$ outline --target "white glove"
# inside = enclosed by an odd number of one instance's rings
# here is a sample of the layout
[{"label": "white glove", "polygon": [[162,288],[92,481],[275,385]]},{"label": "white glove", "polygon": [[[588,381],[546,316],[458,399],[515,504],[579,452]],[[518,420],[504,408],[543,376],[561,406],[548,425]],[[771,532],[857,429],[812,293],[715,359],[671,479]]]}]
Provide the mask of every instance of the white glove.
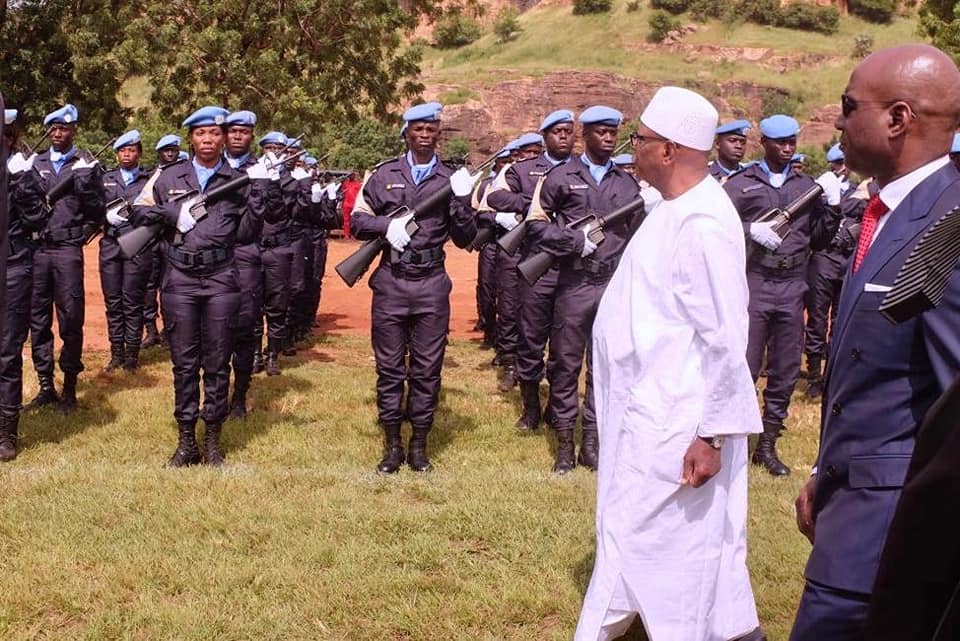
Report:
[{"label": "white glove", "polygon": [[273,181],[278,181],[280,177],[279,167],[275,166],[271,167],[271,162],[267,155],[264,155],[253,165],[246,169],[247,174],[251,180],[263,179]]},{"label": "white glove", "polygon": [[89,160],[89,161],[81,157],[74,162],[71,166],[74,171],[77,171],[85,169],[90,169],[98,165],[99,161],[95,159]]},{"label": "white glove", "polygon": [[110,225],[115,226],[119,226],[126,223],[128,221],[117,213],[120,207],[107,210],[106,215],[106,220]]},{"label": "white glove", "polygon": [[34,152],[29,158],[25,158],[22,153],[18,152],[8,159],[7,167],[10,174],[17,174],[28,170],[32,168],[36,155]]},{"label": "white glove", "polygon": [[297,166],[291,172],[291,177],[295,180],[301,180],[310,177],[310,173],[301,167]]},{"label": "white glove", "polygon": [[511,231],[519,224],[514,213],[508,213],[498,212],[495,216],[495,222],[506,230]]},{"label": "white glove", "polygon": [[462,167],[451,175],[450,180],[450,185],[455,196],[462,197],[470,195],[477,180],[481,174],[472,175],[467,168]]},{"label": "white glove", "polygon": [[759,223],[751,223],[749,230],[750,238],[772,252],[776,250],[782,242],[782,238],[772,229],[774,222],[761,222]]},{"label": "white glove", "polygon": [[326,195],[328,199],[332,201],[337,200],[339,190],[341,185],[338,182],[334,182],[327,185],[325,189]]},{"label": "white glove", "polygon": [[411,213],[395,219],[390,222],[387,229],[386,237],[391,246],[399,252],[402,252],[412,239],[405,229],[407,224],[412,218],[414,214]]},{"label": "white glove", "polygon": [[823,189],[828,205],[835,206],[840,203],[842,188],[840,179],[831,171],[827,171],[816,179],[816,183],[820,185]]},{"label": "white glove", "polygon": [[181,204],[180,210],[177,221],[176,226],[179,232],[184,234],[193,229],[196,225],[196,221],[192,215],[190,209],[197,203],[198,198],[194,197],[189,199]]},{"label": "white glove", "polygon": [[315,183],[311,185],[311,203],[320,203],[323,195],[326,189],[319,184]]},{"label": "white glove", "polygon": [[584,246],[581,252],[581,257],[585,257],[593,253],[597,249],[598,245],[592,241],[589,237],[589,233],[592,229],[588,226],[581,230],[584,236]]}]

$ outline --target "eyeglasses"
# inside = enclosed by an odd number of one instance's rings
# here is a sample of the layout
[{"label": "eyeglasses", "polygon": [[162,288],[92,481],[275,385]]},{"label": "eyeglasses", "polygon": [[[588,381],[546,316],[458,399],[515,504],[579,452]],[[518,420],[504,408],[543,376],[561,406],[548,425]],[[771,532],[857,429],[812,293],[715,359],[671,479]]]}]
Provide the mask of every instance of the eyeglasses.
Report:
[{"label": "eyeglasses", "polygon": [[910,104],[904,100],[896,99],[889,101],[879,101],[857,100],[846,94],[841,94],[841,107],[842,113],[845,118],[862,106],[872,104],[882,105],[884,109],[898,103],[903,103],[907,108],[911,118],[916,119],[917,115]]},{"label": "eyeglasses", "polygon": [[670,139],[658,136],[649,136],[640,134],[636,132],[634,132],[629,135],[629,139],[632,145],[644,144],[649,141],[666,141]]}]

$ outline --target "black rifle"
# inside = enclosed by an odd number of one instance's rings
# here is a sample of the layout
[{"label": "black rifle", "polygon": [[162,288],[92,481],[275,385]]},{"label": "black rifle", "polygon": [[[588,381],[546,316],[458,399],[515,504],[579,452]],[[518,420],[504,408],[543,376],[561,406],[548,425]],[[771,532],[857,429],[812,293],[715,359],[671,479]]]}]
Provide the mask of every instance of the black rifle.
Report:
[{"label": "black rifle", "polygon": [[53,127],[49,127],[51,128],[46,129],[42,136],[32,145],[23,145],[23,153],[25,157],[28,157],[36,152],[36,151],[40,146],[51,134],[53,130]]},{"label": "black rifle", "polygon": [[[505,234],[497,241],[500,248],[504,250],[508,255],[513,256],[523,243],[527,229],[527,222],[525,214],[518,213],[519,224],[511,230]],[[617,155],[631,143],[629,139],[619,145],[611,154],[611,158]]]},{"label": "black rifle", "polygon": [[[349,287],[353,286],[366,272],[378,254],[389,245],[384,235],[364,242],[359,249],[335,266],[335,270]],[[412,207],[402,206],[389,213],[386,217],[393,218],[399,218],[413,213],[404,230],[411,236],[420,228],[415,219],[417,212],[430,210],[449,200],[452,194],[452,190],[449,183]],[[477,169],[481,171],[491,164],[496,158],[496,154],[481,163]],[[399,253],[391,248],[395,260],[399,260]]]},{"label": "black rifle", "polygon": [[[823,193],[823,189],[819,184],[815,184],[782,209],[775,207],[763,213],[752,222],[757,223],[773,222],[771,228],[781,239],[785,238],[790,231],[790,222],[794,215]],[[754,242],[749,244],[746,251],[748,261],[756,250],[758,243]]]},{"label": "black rifle", "polygon": [[[246,172],[224,184],[202,193],[195,189],[173,197],[168,204],[181,202],[194,197],[200,197],[190,208],[191,214],[196,221],[202,220],[207,214],[207,205],[212,205],[223,197],[240,189],[249,183],[250,179]],[[132,259],[141,253],[161,236],[165,226],[162,222],[137,227],[121,236],[117,240],[122,254],[125,258]],[[268,168],[271,169],[299,156],[304,154],[306,150],[302,150],[296,154],[280,159]],[[183,235],[178,231],[172,244],[177,245],[183,243]]]},{"label": "black rifle", "polygon": [[[644,206],[643,197],[639,197],[604,216],[596,214],[589,214],[571,222],[564,229],[580,230],[587,229],[587,237],[598,246],[604,242],[605,236],[603,231],[605,227],[619,222],[624,218],[633,214],[638,210],[642,211]],[[528,284],[533,285],[553,266],[557,259],[555,255],[545,252],[537,252],[518,265],[519,271]]]}]

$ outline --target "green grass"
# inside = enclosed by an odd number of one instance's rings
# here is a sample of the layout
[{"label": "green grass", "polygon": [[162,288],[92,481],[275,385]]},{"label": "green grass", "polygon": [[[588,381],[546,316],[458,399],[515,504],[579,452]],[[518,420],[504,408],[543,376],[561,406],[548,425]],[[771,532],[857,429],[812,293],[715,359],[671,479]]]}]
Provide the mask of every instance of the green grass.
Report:
[{"label": "green grass", "polygon": [[[595,476],[580,469],[564,478],[550,475],[553,441],[547,432],[521,437],[511,427],[518,411],[518,394],[498,395],[488,353],[469,341],[455,340],[448,350],[441,406],[430,448],[437,470],[425,476],[405,471],[385,479],[372,472],[381,452],[381,437],[375,424],[373,363],[366,337],[329,338],[284,363],[283,376],[255,379],[249,418],[225,426],[226,469],[162,469],[175,444],[170,366],[164,351],[148,351],[145,367],[135,376],[94,374],[105,362],[103,353],[85,357],[89,370],[81,376],[79,412],[67,418],[48,410],[24,414],[22,452],[15,462],[0,467],[0,639],[303,640],[558,640],[571,638],[592,565]],[[792,502],[815,454],[817,405],[797,397],[781,450],[796,473],[784,481],[751,471],[750,562],[761,618],[773,641],[786,639],[797,603],[808,546],[794,528]],[[28,365],[27,399],[37,391]]]}]

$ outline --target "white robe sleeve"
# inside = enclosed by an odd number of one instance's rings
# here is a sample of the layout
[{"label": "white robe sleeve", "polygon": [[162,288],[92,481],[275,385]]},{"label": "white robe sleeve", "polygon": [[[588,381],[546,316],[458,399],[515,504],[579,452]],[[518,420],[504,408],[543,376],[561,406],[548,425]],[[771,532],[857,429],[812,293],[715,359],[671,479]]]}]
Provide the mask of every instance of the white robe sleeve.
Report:
[{"label": "white robe sleeve", "polygon": [[697,432],[699,436],[738,435],[757,432],[760,428],[759,413],[755,391],[746,360],[748,332],[748,292],[744,267],[744,240],[740,234],[733,235],[712,217],[695,215],[688,218],[680,228],[677,253],[674,259],[674,286],[679,308],[694,328],[696,345],[701,355],[701,371],[704,387],[703,414]]}]

